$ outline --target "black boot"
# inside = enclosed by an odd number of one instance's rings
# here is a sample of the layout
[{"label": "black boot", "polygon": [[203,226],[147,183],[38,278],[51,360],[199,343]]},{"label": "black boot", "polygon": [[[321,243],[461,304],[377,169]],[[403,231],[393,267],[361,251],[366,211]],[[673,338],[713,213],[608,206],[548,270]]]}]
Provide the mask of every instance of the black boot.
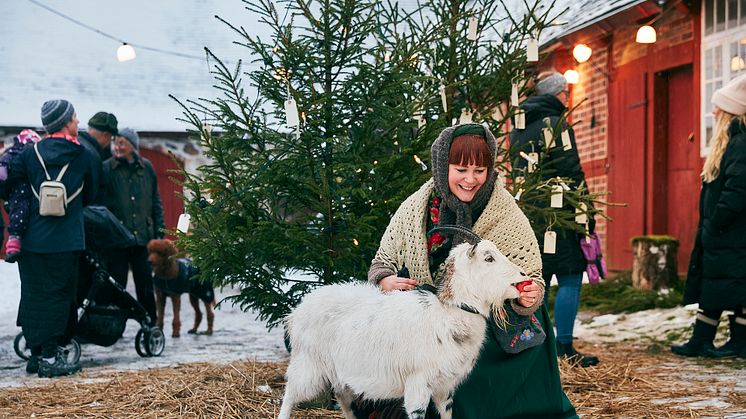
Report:
[{"label": "black boot", "polygon": [[556,343],[558,357],[563,357],[573,364],[584,368],[598,364],[599,361],[597,357],[581,353],[575,350],[572,343],[562,343],[558,341]]},{"label": "black boot", "polygon": [[713,343],[717,330],[717,326],[718,320],[710,318],[699,313],[695,322],[693,334],[689,341],[682,345],[673,345],[670,350],[675,354],[688,357],[699,357],[706,356],[706,351],[714,348]]},{"label": "black boot", "polygon": [[78,363],[73,364],[69,363],[66,355],[63,350],[59,349],[56,353],[53,364],[44,359],[40,359],[38,370],[38,376],[42,378],[47,378],[70,375],[82,370]]},{"label": "black boot", "polygon": [[738,317],[734,315],[729,315],[730,339],[722,347],[718,348],[708,349],[706,352],[706,356],[716,358],[737,357],[742,351],[746,350],[746,317]]},{"label": "black boot", "polygon": [[38,373],[39,367],[39,365],[41,357],[37,355],[31,355],[28,360],[27,363],[26,368],[26,372],[30,374],[34,374]]}]

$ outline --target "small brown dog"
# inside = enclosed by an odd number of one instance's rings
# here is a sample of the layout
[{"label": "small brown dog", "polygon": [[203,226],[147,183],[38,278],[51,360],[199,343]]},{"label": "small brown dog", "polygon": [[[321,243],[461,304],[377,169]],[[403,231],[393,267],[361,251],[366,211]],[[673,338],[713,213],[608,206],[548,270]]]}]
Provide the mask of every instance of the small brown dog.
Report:
[{"label": "small brown dog", "polygon": [[179,337],[181,325],[180,316],[181,294],[188,293],[190,302],[195,312],[194,327],[187,332],[195,335],[202,320],[202,313],[199,306],[199,299],[204,303],[207,321],[207,329],[204,334],[211,335],[213,331],[215,299],[214,291],[210,284],[203,283],[195,279],[198,269],[192,264],[190,259],[176,257],[178,252],[173,242],[167,239],[151,240],[148,244],[147,249],[149,254],[148,258],[153,270],[153,280],[156,297],[156,304],[157,316],[156,325],[163,330],[166,298],[171,297],[173,310],[172,337]]}]

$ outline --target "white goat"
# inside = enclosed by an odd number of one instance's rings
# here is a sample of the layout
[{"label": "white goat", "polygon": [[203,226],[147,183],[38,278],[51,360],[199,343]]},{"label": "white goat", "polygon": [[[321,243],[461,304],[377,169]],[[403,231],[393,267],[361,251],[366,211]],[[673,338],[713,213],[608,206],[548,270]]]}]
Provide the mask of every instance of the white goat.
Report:
[{"label": "white goat", "polygon": [[321,287],[307,295],[286,320],[292,352],[286,375],[287,383],[278,419],[289,419],[294,404],[314,398],[330,385],[346,418],[355,419],[350,406],[359,394],[369,400],[404,398],[404,406],[409,418],[424,418],[428,403],[432,399],[442,418],[451,418],[452,394],[473,368],[484,340],[487,319],[493,306],[501,308],[506,298],[518,298],[519,292],[513,285],[526,279],[520,269],[501,254],[492,242],[483,240],[474,245],[464,243],[455,247],[449,256],[447,272],[436,294],[422,289],[384,293],[371,284],[351,283]]}]

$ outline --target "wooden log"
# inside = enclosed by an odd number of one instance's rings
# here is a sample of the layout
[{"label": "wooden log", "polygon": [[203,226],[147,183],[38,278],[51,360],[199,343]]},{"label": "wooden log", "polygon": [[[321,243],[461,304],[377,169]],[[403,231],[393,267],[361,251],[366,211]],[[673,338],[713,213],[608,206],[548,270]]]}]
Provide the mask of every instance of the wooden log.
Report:
[{"label": "wooden log", "polygon": [[636,236],[631,240],[634,259],[632,273],[633,286],[639,289],[659,290],[668,288],[678,279],[677,272],[677,251],[680,241],[670,236],[651,236]]}]

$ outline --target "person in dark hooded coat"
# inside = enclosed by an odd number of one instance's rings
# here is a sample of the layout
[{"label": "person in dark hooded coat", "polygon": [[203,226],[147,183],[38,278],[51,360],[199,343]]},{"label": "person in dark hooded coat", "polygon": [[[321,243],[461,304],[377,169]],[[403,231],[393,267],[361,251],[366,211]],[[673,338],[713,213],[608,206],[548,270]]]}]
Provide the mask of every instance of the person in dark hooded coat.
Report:
[{"label": "person in dark hooded coat", "polygon": [[[700,218],[688,272],[684,300],[685,304],[699,303],[699,311],[696,318],[691,339],[683,345],[675,345],[671,347],[673,353],[683,356],[730,357],[737,356],[746,358],[746,273],[746,181],[746,74],[734,79],[713,94],[712,101],[714,106],[715,124],[710,153],[706,159],[702,173],[703,182],[700,198]],[[714,348],[713,343],[721,315],[727,310],[734,312],[729,316],[730,338],[721,348]]]},{"label": "person in dark hooded coat", "polygon": [[41,215],[39,198],[31,200],[29,227],[22,237],[22,256],[19,260],[19,270],[21,281],[21,298],[17,320],[32,354],[25,369],[30,373],[36,373],[41,377],[52,377],[72,374],[80,370],[79,364],[69,363],[67,357],[58,346],[67,344],[76,320],[76,288],[78,271],[78,253],[85,249],[85,237],[82,207],[93,201],[96,190],[89,155],[77,140],[77,119],[73,106],[67,100],[50,100],[43,104],[41,114],[42,123],[49,134],[33,147],[27,147],[14,163],[9,174],[9,182],[28,182],[37,197],[42,183],[50,178],[55,179],[63,169],[68,167],[60,180],[68,193],[68,202],[63,216]]},{"label": "person in dark hooded coat", "polygon": [[[526,125],[525,129],[517,129],[512,132],[510,137],[514,171],[523,172],[527,169],[527,161],[520,156],[519,152],[544,154],[546,158],[541,164],[542,175],[547,179],[555,177],[569,178],[573,181],[570,186],[576,188],[586,181],[580,161],[573,130],[561,117],[567,109],[569,94],[567,82],[563,75],[555,72],[547,72],[539,75],[535,95],[528,98],[521,107],[525,113]],[[582,276],[586,269],[587,263],[580,246],[581,235],[574,230],[553,228],[557,234],[556,245],[556,252],[552,254],[542,252],[543,274],[546,284],[550,283],[552,275],[556,275],[559,286],[554,306],[558,356],[566,357],[584,367],[598,364],[598,358],[577,352],[573,346],[573,328],[579,304]],[[563,144],[559,134],[555,135],[555,144],[545,145],[543,132],[544,128],[569,132],[569,144]],[[574,207],[566,202],[562,210],[574,213]],[[595,226],[594,218],[590,217],[589,228],[592,233]],[[538,235],[540,246],[544,250],[543,235]]]}]

